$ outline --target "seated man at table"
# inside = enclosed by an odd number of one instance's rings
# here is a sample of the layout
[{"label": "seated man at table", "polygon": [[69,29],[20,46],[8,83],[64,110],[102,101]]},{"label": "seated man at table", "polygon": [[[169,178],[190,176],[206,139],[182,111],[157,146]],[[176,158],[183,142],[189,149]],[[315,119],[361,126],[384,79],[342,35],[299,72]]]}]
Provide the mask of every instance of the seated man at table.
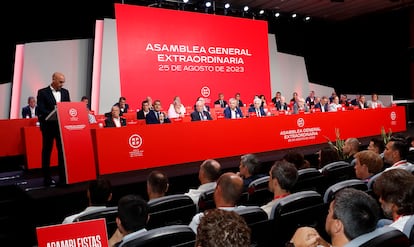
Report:
[{"label": "seated man at table", "polygon": [[229,98],[229,106],[225,108],[224,113],[224,117],[228,119],[232,119],[243,118],[243,116],[242,112],[238,106],[238,102],[235,98],[231,98],[230,100]]},{"label": "seated man at table", "polygon": [[197,101],[196,104],[196,109],[195,111],[191,113],[191,121],[198,121],[213,120],[209,112],[205,110],[204,109],[204,103],[201,101]]},{"label": "seated man at table", "polygon": [[162,107],[161,102],[160,100],[155,100],[154,103],[154,109],[149,112],[146,116],[146,123],[149,124],[172,123],[171,122],[169,118],[168,118],[164,112],[161,112]]},{"label": "seated man at table", "polygon": [[38,115],[38,109],[36,103],[36,98],[32,96],[31,96],[29,97],[28,98],[28,105],[22,108],[22,118],[36,118]]},{"label": "seated man at table", "polygon": [[327,96],[322,96],[320,102],[315,104],[314,107],[316,109],[320,109],[321,112],[328,112],[329,108],[328,110],[328,102],[329,100]]},{"label": "seated man at table", "polygon": [[121,117],[123,113],[127,113],[129,109],[129,105],[126,102],[126,98],[122,96],[120,97],[118,102],[114,104],[114,106],[118,106],[120,110],[120,115]]},{"label": "seated man at table", "polygon": [[223,93],[219,93],[218,98],[214,103],[216,105],[220,105],[221,108],[225,108],[227,106],[227,102],[224,98],[224,94]]},{"label": "seated man at table", "polygon": [[146,119],[146,115],[150,112],[150,105],[148,101],[146,100],[144,100],[141,104],[141,108],[137,113],[137,119]]},{"label": "seated man at table", "polygon": [[249,114],[254,114],[258,117],[262,117],[266,116],[266,114],[262,106],[262,100],[259,98],[255,98],[253,102],[253,104],[248,110]]},{"label": "seated man at table", "polygon": [[111,111],[111,115],[109,116],[105,119],[105,127],[119,127],[126,126],[126,119],[125,119],[120,116],[120,110],[118,106],[112,106]]}]

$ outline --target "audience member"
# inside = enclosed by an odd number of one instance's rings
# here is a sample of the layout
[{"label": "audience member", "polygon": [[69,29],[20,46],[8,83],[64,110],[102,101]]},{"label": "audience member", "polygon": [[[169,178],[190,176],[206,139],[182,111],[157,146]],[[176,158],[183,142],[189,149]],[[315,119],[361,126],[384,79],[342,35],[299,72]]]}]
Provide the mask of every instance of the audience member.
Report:
[{"label": "audience member", "polygon": [[227,101],[225,100],[224,95],[223,93],[219,93],[218,95],[218,99],[213,103],[216,105],[220,105],[221,108],[223,108],[227,107]]},{"label": "audience member", "polygon": [[374,186],[374,191],[378,197],[384,214],[387,218],[391,219],[390,226],[402,231],[407,221],[414,213],[414,175],[408,171],[403,169],[392,169],[382,173],[376,180]]},{"label": "audience member", "polygon": [[243,118],[243,114],[241,110],[240,109],[237,104],[238,104],[236,99],[234,98],[230,98],[229,101],[229,105],[225,108],[224,113],[224,117],[228,119],[232,119]]},{"label": "audience member", "polygon": [[22,118],[36,118],[38,115],[38,108],[36,104],[36,98],[32,96],[30,96],[27,101],[28,103],[28,105],[22,108]]},{"label": "audience member", "polygon": [[120,127],[125,126],[127,125],[126,120],[120,116],[120,111],[119,107],[114,105],[111,109],[111,115],[105,119],[105,127]]},{"label": "audience member", "polygon": [[[243,189],[243,182],[241,178],[236,174],[231,172],[228,172],[221,175],[217,181],[217,185],[214,192],[214,201],[217,208],[223,210],[232,211],[241,206],[237,206],[236,204],[240,197],[242,193]],[[197,228],[200,222],[200,220],[204,215],[203,211],[195,215],[189,225],[196,234],[197,232]]]},{"label": "audience member", "polygon": [[168,111],[168,118],[174,118],[183,117],[186,112],[186,110],[185,106],[181,103],[181,100],[179,96],[175,96],[173,101],[174,102],[170,104]]},{"label": "audience member", "polygon": [[219,162],[213,159],[206,159],[200,166],[198,174],[198,178],[200,182],[200,186],[196,189],[191,189],[186,193],[184,194],[190,196],[193,201],[197,206],[199,198],[202,193],[211,189],[215,188],[217,183],[216,182],[219,177],[221,173],[221,166]]},{"label": "audience member", "polygon": [[196,107],[195,111],[191,113],[191,121],[200,121],[213,120],[209,112],[205,110],[204,109],[204,105],[203,101],[197,101],[196,103]]},{"label": "audience member", "polygon": [[351,164],[351,163],[354,159],[354,155],[359,151],[360,143],[358,139],[356,138],[349,138],[347,139],[346,139],[342,148],[342,150],[344,157],[344,161],[345,161]]},{"label": "audience member", "polygon": [[309,108],[305,103],[305,99],[298,97],[296,102],[293,105],[293,114],[297,114],[303,112],[309,112]]},{"label": "audience member", "polygon": [[83,101],[86,105],[86,106],[88,113],[88,120],[90,124],[97,123],[96,119],[92,111],[90,110],[89,99],[87,96],[82,96],[81,101],[82,103]]},{"label": "audience member", "polygon": [[364,95],[360,95],[358,98],[357,103],[357,107],[358,105],[359,109],[365,109],[369,108]]},{"label": "audience member", "polygon": [[120,97],[118,102],[114,104],[114,106],[118,106],[120,111],[120,116],[124,115],[123,114],[123,113],[127,113],[129,109],[129,104],[126,103],[126,98],[122,96]]},{"label": "audience member", "polygon": [[315,103],[315,99],[316,99],[315,95],[315,91],[312,90],[312,92],[311,90],[309,96],[306,97],[305,102],[309,107],[312,107]]},{"label": "audience member", "polygon": [[127,242],[133,238],[138,236],[146,231],[145,227],[149,218],[147,202],[139,196],[130,194],[122,197],[118,202],[118,215],[116,219],[117,229],[108,241],[109,247],[118,246],[123,242]]},{"label": "audience member", "polygon": [[284,96],[281,96],[280,101],[276,103],[277,110],[282,111],[286,111],[290,110],[290,109],[287,103],[286,104],[286,100]]},{"label": "audience member", "polygon": [[319,103],[315,103],[314,108],[316,109],[320,109],[322,113],[323,112],[328,112],[329,110],[328,105],[329,107],[328,101],[329,101],[327,97],[328,96],[322,96],[320,101]]},{"label": "audience member", "polygon": [[405,139],[404,138],[396,137],[391,137],[387,144],[386,144],[384,152],[384,161],[389,164],[392,165],[386,169],[384,170],[387,170],[397,168],[402,168],[404,169],[408,167],[413,165],[406,160],[406,156],[408,153],[409,148],[407,143]]},{"label": "audience member", "polygon": [[414,164],[414,137],[412,136],[408,136],[406,137],[405,137],[407,144],[409,147],[408,154],[406,156],[407,161],[413,164]]},{"label": "audience member", "polygon": [[[165,113],[161,112],[162,107],[161,105],[161,101],[159,100],[155,100],[154,103],[154,109],[149,112],[146,116],[146,123],[149,124],[160,124],[161,122],[164,123],[169,123],[171,122],[169,118],[165,118]],[[162,115],[164,115],[164,119]],[[161,116],[161,118],[159,117]]]},{"label": "audience member", "polygon": [[332,101],[329,105],[328,110],[330,112],[335,112],[339,110],[337,109],[342,109],[342,106],[339,101],[339,97],[338,96],[334,96]]},{"label": "audience member", "polygon": [[357,178],[363,180],[364,180],[367,184],[371,177],[380,172],[383,170],[383,160],[380,156],[380,155],[372,151],[368,150],[364,150],[359,152],[354,155],[355,159],[355,173]]},{"label": "audience member", "polygon": [[78,217],[86,213],[92,212],[96,210],[102,209],[106,207],[108,203],[112,198],[112,189],[111,182],[107,179],[101,177],[88,183],[88,187],[86,193],[88,200],[88,206],[82,212],[72,215],[68,216],[64,219],[63,224],[72,222]]},{"label": "audience member", "polygon": [[385,149],[385,145],[383,140],[380,138],[372,138],[370,141],[368,146],[367,149],[374,152],[378,154],[379,154],[382,158],[384,154],[383,153]]},{"label": "audience member", "polygon": [[253,101],[253,106],[249,107],[248,111],[250,115],[251,114],[256,114],[254,115],[258,117],[262,117],[266,116],[266,114],[263,107],[262,106],[262,100],[259,98],[255,98]]},{"label": "audience member", "polygon": [[249,184],[256,179],[257,179],[264,176],[264,174],[259,174],[260,168],[260,164],[261,166],[259,159],[253,154],[246,154],[242,156],[241,157],[238,174],[243,180],[243,187],[245,191],[247,191]]},{"label": "audience member", "polygon": [[289,151],[283,156],[283,160],[284,160],[293,164],[294,164],[297,170],[308,168],[310,167],[309,163],[305,161],[304,155],[302,153],[294,151]]},{"label": "audience member", "polygon": [[337,150],[330,146],[325,146],[327,147],[323,147],[318,153],[319,169],[323,168],[324,166],[329,164],[340,160],[340,158]]},{"label": "audience member", "polygon": [[352,188],[345,188],[336,193],[334,200],[330,203],[325,225],[326,232],[329,236],[332,244],[330,244],[323,240],[315,229],[310,227],[301,227],[297,229],[290,241],[294,246],[299,247],[317,246],[320,245],[326,247],[334,246],[337,247],[342,247],[352,240],[357,237],[375,230],[378,219],[379,211],[378,204],[373,197],[362,191]]},{"label": "audience member", "polygon": [[278,91],[275,93],[275,97],[272,98],[272,101],[277,107],[277,103],[280,102],[281,98],[281,96],[282,96],[280,91]]},{"label": "audience member", "polygon": [[246,105],[242,102],[240,93],[236,93],[235,95],[236,103],[237,101],[236,106],[239,107],[243,107]]},{"label": "audience member", "polygon": [[291,191],[296,183],[298,179],[298,173],[296,168],[294,164],[290,163],[287,161],[276,161],[270,170],[269,175],[269,184],[268,182],[269,190],[273,193],[274,197],[272,201],[261,207],[268,215],[270,218],[272,207],[276,204],[278,200],[287,196],[290,195]]},{"label": "audience member", "polygon": [[251,231],[244,218],[235,212],[216,209],[211,209],[206,211],[204,215],[201,219],[197,231],[196,242],[195,246],[200,247],[250,247],[251,237]]},{"label": "audience member", "polygon": [[147,100],[143,100],[145,101],[142,101],[141,105],[141,109],[137,112],[137,119],[146,119],[146,115],[150,112],[150,105],[148,101]]},{"label": "audience member", "polygon": [[374,109],[384,107],[384,105],[379,99],[379,98],[378,94],[374,93],[371,96],[371,100],[367,101],[368,108],[370,108]]},{"label": "audience member", "polygon": [[151,171],[147,178],[147,191],[148,199],[150,200],[158,198],[165,196],[168,190],[169,186],[169,182],[168,178],[166,174],[158,170]]}]

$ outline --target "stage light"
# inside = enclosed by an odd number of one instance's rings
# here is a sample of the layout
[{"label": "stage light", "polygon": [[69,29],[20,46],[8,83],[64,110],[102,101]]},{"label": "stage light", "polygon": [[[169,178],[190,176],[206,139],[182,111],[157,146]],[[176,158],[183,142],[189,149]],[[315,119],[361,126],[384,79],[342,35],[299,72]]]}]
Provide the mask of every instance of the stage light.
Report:
[{"label": "stage light", "polygon": [[205,4],[205,5],[207,8],[211,7],[212,3],[209,1],[208,0]]},{"label": "stage light", "polygon": [[228,3],[227,2],[224,6],[225,10],[226,9],[230,8],[230,4]]},{"label": "stage light", "polygon": [[188,3],[190,1],[188,0],[183,0],[183,3]]},{"label": "stage light", "polygon": [[297,16],[298,15],[294,13],[293,15],[292,13],[292,18],[296,18]]},{"label": "stage light", "polygon": [[260,10],[259,13],[261,15],[262,15],[266,12],[264,10]]},{"label": "stage light", "polygon": [[312,18],[308,16],[303,19],[306,21],[310,21],[311,19]]},{"label": "stage light", "polygon": [[274,17],[275,16],[277,19],[280,15],[280,14],[279,12],[275,13]]},{"label": "stage light", "polygon": [[243,10],[246,12],[250,9],[249,8],[248,6],[244,6]]}]

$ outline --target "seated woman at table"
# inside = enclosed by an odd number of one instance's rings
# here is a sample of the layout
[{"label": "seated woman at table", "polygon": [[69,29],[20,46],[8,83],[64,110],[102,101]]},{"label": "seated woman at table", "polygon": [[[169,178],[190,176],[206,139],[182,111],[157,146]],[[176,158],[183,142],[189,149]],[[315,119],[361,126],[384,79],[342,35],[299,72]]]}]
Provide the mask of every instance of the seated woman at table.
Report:
[{"label": "seated woman at table", "polygon": [[174,118],[183,117],[186,112],[185,106],[182,104],[179,96],[175,96],[172,104],[170,104],[168,111],[168,117],[170,118]]}]

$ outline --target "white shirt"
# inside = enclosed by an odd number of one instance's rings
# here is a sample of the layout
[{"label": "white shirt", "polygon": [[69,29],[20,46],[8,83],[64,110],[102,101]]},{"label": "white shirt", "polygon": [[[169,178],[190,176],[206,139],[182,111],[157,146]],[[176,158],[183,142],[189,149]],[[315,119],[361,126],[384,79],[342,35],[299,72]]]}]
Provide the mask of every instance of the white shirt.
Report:
[{"label": "white shirt", "polygon": [[36,106],[34,107],[29,107],[31,112],[31,117],[35,117],[35,114]]},{"label": "white shirt", "polygon": [[106,208],[106,206],[89,206],[83,211],[79,213],[71,215],[72,216],[67,216],[62,223],[63,224],[72,223],[74,219],[80,216],[91,212],[100,210]]},{"label": "white shirt", "polygon": [[395,221],[391,224],[389,226],[393,227],[401,231],[403,231],[403,229],[406,223],[412,215],[405,215],[407,216],[402,216],[400,217]]},{"label": "white shirt", "polygon": [[390,167],[386,168],[385,171],[392,169],[400,168],[405,169],[408,167],[414,165],[412,164],[406,160],[401,160],[395,163]]},{"label": "white shirt", "polygon": [[55,101],[58,102],[56,103],[61,102],[61,93],[60,91],[56,91],[51,85],[50,87],[52,91],[53,97],[54,95]]},{"label": "white shirt", "polygon": [[121,123],[120,118],[113,118],[113,121],[116,127],[121,127]]},{"label": "white shirt", "polygon": [[[197,234],[197,229],[200,222],[201,217],[205,216],[203,212],[200,213],[196,214],[193,218],[189,225],[192,230]],[[238,208],[242,207],[246,207],[244,206],[237,206],[235,207],[219,207],[218,209],[229,211],[233,211]]]},{"label": "white shirt", "polygon": [[196,205],[198,205],[198,201],[201,194],[206,191],[210,190],[216,187],[216,182],[211,182],[200,185],[197,189],[190,189],[189,192],[185,193],[185,195],[188,195],[193,200]]}]

